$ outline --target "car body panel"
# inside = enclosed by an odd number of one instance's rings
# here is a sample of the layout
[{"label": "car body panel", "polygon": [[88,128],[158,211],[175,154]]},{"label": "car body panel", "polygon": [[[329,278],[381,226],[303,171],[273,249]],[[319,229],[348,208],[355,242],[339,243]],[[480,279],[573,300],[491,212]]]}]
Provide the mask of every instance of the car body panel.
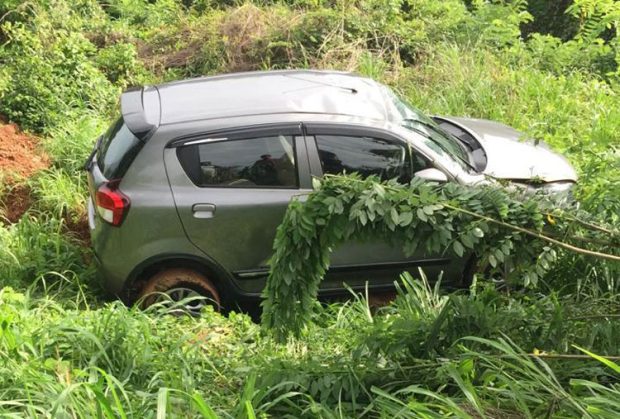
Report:
[{"label": "car body panel", "polygon": [[483,172],[496,178],[512,180],[529,180],[535,178],[545,182],[568,181],[576,182],[577,174],[566,158],[554,152],[543,142],[536,143],[527,139],[525,135],[511,127],[494,121],[470,118],[448,117],[441,116],[440,118],[455,123],[468,130],[481,144],[487,155],[487,165]]},{"label": "car body panel", "polygon": [[[407,255],[403,252],[401,243],[389,243],[379,240],[367,242],[345,242],[335,248],[331,256],[331,266],[337,271],[339,267],[344,266],[350,267],[349,272],[356,271],[352,268],[358,265],[357,274],[363,277],[373,275],[375,281],[386,281],[391,282],[402,270],[408,270],[417,275],[417,267],[423,267],[430,278],[437,278],[440,272],[446,272],[446,277],[457,283],[461,278],[459,268],[461,261],[454,254],[445,254],[429,255],[420,249],[412,255]],[[320,178],[323,174],[319,157],[315,142],[315,135],[345,135],[373,137],[408,146],[426,157],[433,151],[427,150],[419,151],[418,147],[422,145],[415,141],[417,137],[408,131],[400,133],[405,135],[401,137],[393,127],[385,127],[355,126],[322,122],[305,122],[307,136],[306,141],[309,151],[310,165],[312,175]],[[384,275],[380,275],[375,272],[369,273],[369,266],[385,263]]]}]

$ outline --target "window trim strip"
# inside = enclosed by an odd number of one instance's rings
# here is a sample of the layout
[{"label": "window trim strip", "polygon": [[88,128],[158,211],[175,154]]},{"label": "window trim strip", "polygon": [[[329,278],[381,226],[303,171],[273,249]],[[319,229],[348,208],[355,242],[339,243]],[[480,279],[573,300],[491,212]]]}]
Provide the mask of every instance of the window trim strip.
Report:
[{"label": "window trim strip", "polygon": [[180,145],[180,147],[184,147],[186,146],[203,144],[208,143],[219,142],[226,141],[229,139],[225,137],[220,137],[222,138],[207,138],[195,140],[187,142],[184,143]]}]

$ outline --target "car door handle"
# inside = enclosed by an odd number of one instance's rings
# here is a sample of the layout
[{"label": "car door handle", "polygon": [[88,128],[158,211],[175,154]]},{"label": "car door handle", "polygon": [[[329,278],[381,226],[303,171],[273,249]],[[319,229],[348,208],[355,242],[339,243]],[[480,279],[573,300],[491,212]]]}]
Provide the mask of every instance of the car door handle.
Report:
[{"label": "car door handle", "polygon": [[201,204],[194,204],[192,207],[193,216],[196,218],[213,218],[215,213],[216,208],[216,204],[199,203]]}]

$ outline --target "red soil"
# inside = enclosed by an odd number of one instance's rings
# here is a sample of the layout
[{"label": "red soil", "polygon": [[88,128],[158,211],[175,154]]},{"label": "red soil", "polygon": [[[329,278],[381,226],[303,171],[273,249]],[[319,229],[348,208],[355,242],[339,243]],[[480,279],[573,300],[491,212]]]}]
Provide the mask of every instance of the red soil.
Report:
[{"label": "red soil", "polygon": [[15,124],[4,124],[0,123],[0,174],[2,174],[10,179],[19,178],[26,178],[32,175],[36,171],[47,168],[49,164],[49,159],[37,149],[37,139],[33,137],[21,132]]},{"label": "red soil", "polygon": [[[20,131],[17,125],[7,123],[0,115],[0,181],[4,183],[0,185],[0,223],[9,224],[16,223],[33,204],[33,199],[30,188],[24,181],[38,171],[45,169],[49,166],[49,158],[38,148],[38,139]],[[75,221],[70,217],[65,217],[66,228],[76,240],[88,245],[90,239],[89,234],[88,222],[85,215],[82,219]]]},{"label": "red soil", "polygon": [[32,198],[30,194],[30,190],[26,185],[21,184],[12,187],[2,196],[0,196],[0,214],[5,218],[0,220],[10,224],[17,222],[25,212],[29,209],[32,204]]},{"label": "red soil", "polygon": [[30,207],[32,203],[32,198],[30,194],[30,188],[22,182],[37,171],[47,168],[49,164],[49,158],[38,150],[38,140],[34,137],[21,132],[15,124],[7,124],[0,118],[0,181],[4,183],[0,185],[0,221],[7,223],[15,223]]}]

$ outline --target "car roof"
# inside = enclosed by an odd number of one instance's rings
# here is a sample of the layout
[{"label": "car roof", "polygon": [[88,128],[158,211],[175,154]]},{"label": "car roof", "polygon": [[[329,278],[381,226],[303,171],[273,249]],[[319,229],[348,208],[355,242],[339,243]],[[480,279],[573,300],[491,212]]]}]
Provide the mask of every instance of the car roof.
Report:
[{"label": "car roof", "polygon": [[255,115],[284,114],[346,115],[366,119],[386,121],[388,117],[386,98],[382,85],[370,79],[351,73],[332,71],[302,70],[272,71],[237,73],[184,80],[131,90],[123,94],[121,101],[123,115],[132,131],[148,131],[149,127],[193,121]]}]

